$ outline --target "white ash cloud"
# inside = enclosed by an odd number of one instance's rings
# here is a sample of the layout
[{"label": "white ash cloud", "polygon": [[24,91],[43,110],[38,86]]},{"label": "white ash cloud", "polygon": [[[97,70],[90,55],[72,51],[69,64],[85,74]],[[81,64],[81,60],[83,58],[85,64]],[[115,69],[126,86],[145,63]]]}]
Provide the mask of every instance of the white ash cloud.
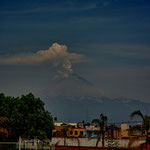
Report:
[{"label": "white ash cloud", "polygon": [[0,64],[11,65],[34,65],[47,64],[55,68],[60,68],[58,69],[62,71],[58,71],[59,74],[61,74],[65,75],[66,78],[68,73],[72,73],[73,69],[72,68],[72,63],[78,63],[86,60],[86,58],[84,55],[75,53],[69,53],[67,50],[67,46],[65,45],[59,45],[58,43],[54,43],[53,45],[46,50],[40,50],[35,53],[21,54],[19,54],[11,56],[4,57],[0,57]]}]

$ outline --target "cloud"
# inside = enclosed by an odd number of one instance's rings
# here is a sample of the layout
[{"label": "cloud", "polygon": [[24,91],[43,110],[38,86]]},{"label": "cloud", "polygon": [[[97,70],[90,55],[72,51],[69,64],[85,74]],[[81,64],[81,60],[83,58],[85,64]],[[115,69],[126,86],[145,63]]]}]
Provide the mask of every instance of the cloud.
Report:
[{"label": "cloud", "polygon": [[18,54],[13,56],[3,57],[0,58],[0,64],[9,65],[39,65],[44,64],[49,65],[55,68],[57,68],[60,70],[57,72],[65,77],[67,77],[68,72],[69,73],[72,73],[73,69],[72,68],[72,63],[78,63],[86,60],[86,58],[84,55],[75,53],[69,53],[67,50],[67,46],[65,45],[59,45],[58,43],[54,43],[53,45],[46,50],[40,50],[35,53],[23,54]]},{"label": "cloud", "polygon": [[[23,15],[40,13],[62,13],[77,12],[81,12],[91,10],[96,8],[98,3],[99,2],[93,1],[80,2],[74,1],[58,1],[60,2],[51,3],[49,2],[45,3],[41,3],[41,5],[37,5],[32,2],[33,3],[24,3],[24,5],[20,4],[21,10],[19,7],[19,9],[14,6],[15,9],[12,10],[12,9],[6,7],[6,9],[0,11],[0,14],[5,15],[11,15],[13,14],[18,15],[16,14]],[[30,7],[27,6],[30,5]]]}]

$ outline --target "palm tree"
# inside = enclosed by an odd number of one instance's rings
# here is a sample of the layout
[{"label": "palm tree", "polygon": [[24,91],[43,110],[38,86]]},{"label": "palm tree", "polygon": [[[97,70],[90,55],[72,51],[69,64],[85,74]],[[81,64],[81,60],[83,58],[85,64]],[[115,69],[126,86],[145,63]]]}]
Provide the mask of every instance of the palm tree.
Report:
[{"label": "palm tree", "polygon": [[[100,128],[100,134],[102,134],[102,145],[104,148],[104,144],[105,132],[105,127],[107,124],[107,120],[108,122],[107,116],[103,115],[103,112],[102,114],[101,112],[100,117],[99,119],[95,119],[91,122],[97,124]],[[96,148],[98,145],[99,140],[100,142],[100,137],[99,136],[96,144]]]},{"label": "palm tree", "polygon": [[134,116],[140,116],[142,119],[142,123],[143,121],[142,125],[142,129],[145,133],[146,131],[146,145],[148,141],[148,132],[150,128],[150,116],[146,115],[143,115],[140,110],[135,110],[137,111],[132,112],[130,116],[132,120]]}]

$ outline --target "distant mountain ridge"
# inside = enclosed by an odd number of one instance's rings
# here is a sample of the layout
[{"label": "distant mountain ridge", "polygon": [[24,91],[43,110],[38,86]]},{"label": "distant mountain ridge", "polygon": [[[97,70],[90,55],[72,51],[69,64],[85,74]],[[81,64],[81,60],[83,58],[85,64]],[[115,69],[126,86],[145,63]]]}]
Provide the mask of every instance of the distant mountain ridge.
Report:
[{"label": "distant mountain ridge", "polygon": [[150,104],[149,103],[145,103],[138,100],[130,100],[126,102],[125,103],[124,99],[110,99],[105,97],[105,98],[91,97],[59,97],[58,95],[58,97],[51,99],[49,98],[45,99],[46,106],[49,111],[56,117],[61,120],[66,121],[70,120],[71,121],[81,121],[83,120],[90,121],[95,118],[98,118],[100,113],[103,113],[107,115],[109,119],[110,122],[122,121],[129,121],[130,119],[129,117],[132,111],[139,109],[145,113],[149,110],[150,106]]},{"label": "distant mountain ridge", "polygon": [[41,93],[40,97],[45,101],[47,109],[51,112],[53,116],[57,117],[59,120],[64,121],[80,121],[84,120],[86,121],[90,121],[95,118],[98,118],[100,113],[103,113],[107,115],[110,122],[126,121],[130,120],[129,116],[132,111],[139,109],[145,113],[148,112],[148,111],[150,107],[150,103],[145,103],[141,101],[132,99],[124,98],[115,98],[108,95],[110,94],[105,94],[101,89],[97,88],[91,83],[87,80],[80,76],[76,74],[72,74],[69,78],[61,79],[53,82],[48,88],[41,92]]}]

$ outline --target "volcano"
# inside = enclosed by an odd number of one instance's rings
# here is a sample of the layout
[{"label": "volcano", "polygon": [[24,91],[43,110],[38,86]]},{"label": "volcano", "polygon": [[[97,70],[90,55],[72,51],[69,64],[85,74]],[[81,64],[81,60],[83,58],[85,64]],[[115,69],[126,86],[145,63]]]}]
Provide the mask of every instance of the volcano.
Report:
[{"label": "volcano", "polygon": [[89,81],[77,74],[71,74],[68,78],[64,78],[57,80],[53,80],[49,86],[47,88],[40,92],[40,97],[45,101],[47,110],[52,113],[53,116],[58,118],[61,121],[74,121],[78,122],[84,120],[90,122],[91,120],[99,117],[100,113],[103,113],[108,116],[109,123],[110,122],[123,122],[130,121],[129,117],[131,113],[132,112],[139,109],[140,110],[144,112],[149,110],[150,106],[150,104],[149,103],[145,103],[139,100],[132,99],[126,98],[117,98],[111,97],[107,92],[106,94],[103,90],[96,87]]}]

